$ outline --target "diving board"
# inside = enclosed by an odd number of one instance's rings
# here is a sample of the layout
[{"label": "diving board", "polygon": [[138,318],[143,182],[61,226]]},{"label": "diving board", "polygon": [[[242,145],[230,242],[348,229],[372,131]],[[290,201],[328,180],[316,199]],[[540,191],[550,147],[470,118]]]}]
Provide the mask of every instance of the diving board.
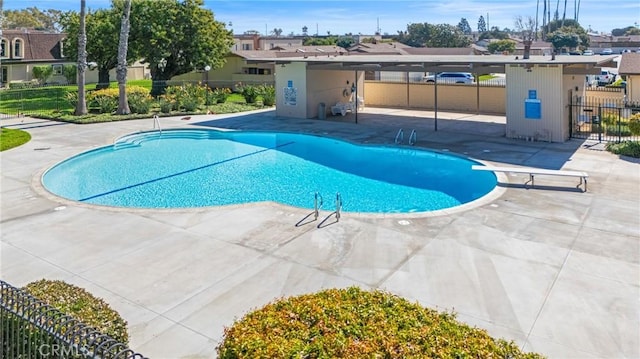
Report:
[{"label": "diving board", "polygon": [[531,187],[534,188],[534,179],[536,175],[562,176],[575,177],[580,177],[580,182],[577,186],[577,188],[584,184],[584,192],[587,192],[587,180],[589,176],[586,172],[579,171],[557,170],[544,169],[528,167],[496,167],[490,166],[472,165],[472,170],[486,171],[499,172],[522,173],[529,174],[530,178],[525,184],[531,182]]}]

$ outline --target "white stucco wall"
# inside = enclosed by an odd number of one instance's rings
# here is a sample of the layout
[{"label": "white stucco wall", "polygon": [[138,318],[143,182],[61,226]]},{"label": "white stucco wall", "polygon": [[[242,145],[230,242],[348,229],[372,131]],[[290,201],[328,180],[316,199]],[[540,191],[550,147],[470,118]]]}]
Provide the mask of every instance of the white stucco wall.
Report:
[{"label": "white stucco wall", "polygon": [[[307,84],[306,63],[291,63],[284,66],[278,65],[275,68],[276,108],[276,115],[281,117],[298,118],[307,118]],[[292,98],[286,99],[284,93],[295,93],[294,101],[292,102]]]}]

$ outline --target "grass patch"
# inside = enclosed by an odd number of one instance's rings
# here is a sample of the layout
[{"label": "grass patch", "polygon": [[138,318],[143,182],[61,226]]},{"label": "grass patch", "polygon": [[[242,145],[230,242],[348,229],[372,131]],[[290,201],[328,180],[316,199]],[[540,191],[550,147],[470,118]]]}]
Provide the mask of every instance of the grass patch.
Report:
[{"label": "grass patch", "polygon": [[618,155],[622,155],[636,158],[640,158],[640,141],[626,141],[619,143],[607,143],[606,149],[610,152]]},{"label": "grass patch", "polygon": [[31,135],[27,132],[22,130],[2,128],[0,134],[0,151],[4,151],[21,145],[27,142],[31,139]]},{"label": "grass patch", "polygon": [[531,359],[544,357],[538,354],[521,352],[515,343],[500,339],[494,339],[484,330],[471,327],[455,320],[455,315],[426,308],[394,295],[379,291],[365,291],[355,287],[344,289],[331,289],[312,294],[282,299],[250,313],[225,330],[223,341],[217,348],[219,357],[223,359],[240,358],[494,358]]},{"label": "grass patch", "polygon": [[486,81],[497,77],[497,76],[490,74],[486,74],[484,75],[480,75],[478,79],[478,81]]}]

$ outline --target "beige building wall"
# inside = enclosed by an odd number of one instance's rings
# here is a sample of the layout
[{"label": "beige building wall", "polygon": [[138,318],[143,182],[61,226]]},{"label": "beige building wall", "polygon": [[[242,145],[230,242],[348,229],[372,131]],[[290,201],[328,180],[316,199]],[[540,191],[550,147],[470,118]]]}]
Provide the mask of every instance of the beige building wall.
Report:
[{"label": "beige building wall", "polygon": [[[275,82],[274,71],[274,66],[271,64],[247,64],[243,58],[235,56],[230,56],[226,58],[226,63],[222,68],[210,70],[207,76],[204,72],[193,72],[173,77],[171,81],[203,82],[208,81],[210,87],[227,87],[236,90],[239,84],[272,84]],[[268,70],[269,75],[251,74],[246,73],[249,67]]]},{"label": "beige building wall", "polygon": [[[534,64],[529,70],[521,65],[508,65],[505,69],[506,75],[508,79],[506,87],[506,99],[507,103],[506,112],[507,121],[506,130],[506,136],[510,138],[516,138],[543,141],[563,142],[569,138],[568,113],[565,108],[568,103],[568,89],[571,84],[563,85],[562,67],[557,65],[551,65],[543,67]],[[531,90],[535,90],[541,105],[541,119],[525,118],[525,101],[529,96]]]},{"label": "beige building wall", "polygon": [[[321,102],[325,104],[325,115],[329,116],[331,107],[339,102],[348,102],[351,98],[351,89],[356,76],[354,71],[322,70],[311,70],[307,72],[307,92],[309,96],[309,101],[307,104],[307,118],[318,118],[318,106]],[[359,83],[363,83],[364,74],[361,70],[358,74]],[[362,93],[357,95],[362,97]],[[360,85],[358,88],[363,89]]]},{"label": "beige building wall", "polygon": [[629,101],[640,102],[640,75],[627,75],[627,98]]},{"label": "beige building wall", "polygon": [[[469,112],[477,112],[495,114],[505,114],[505,103],[506,99],[504,87],[491,87],[448,84],[441,84],[437,85],[438,93],[438,110]],[[434,110],[435,106],[435,85],[423,83],[395,83],[365,82],[365,104],[369,106],[411,108]]]},{"label": "beige building wall", "polygon": [[308,118],[307,113],[307,74],[306,63],[299,62],[288,64],[284,67],[278,67],[275,77],[276,103],[276,115],[280,117],[297,118]]}]

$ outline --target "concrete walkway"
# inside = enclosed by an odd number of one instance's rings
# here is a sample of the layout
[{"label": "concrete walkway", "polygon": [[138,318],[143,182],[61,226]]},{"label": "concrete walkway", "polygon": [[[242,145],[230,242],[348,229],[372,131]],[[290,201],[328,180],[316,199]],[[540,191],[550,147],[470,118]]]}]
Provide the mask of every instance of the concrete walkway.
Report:
[{"label": "concrete walkway", "polygon": [[129,322],[131,347],[153,358],[213,358],[224,328],[247,312],[280,297],[312,292],[323,288],[357,286],[383,289],[430,307],[457,312],[459,320],[488,330],[492,335],[511,339],[527,351],[535,351],[553,358],[640,358],[640,165],[637,160],[611,155],[601,145],[573,140],[561,144],[517,141],[504,138],[504,117],[440,114],[436,133],[430,112],[369,108],[359,115],[357,126],[353,115],[331,118],[327,121],[276,119],[272,110],[237,116],[215,115],[160,119],[164,128],[208,126],[232,129],[280,130],[331,135],[361,143],[392,143],[398,128],[418,130],[418,146],[464,154],[489,163],[587,171],[591,175],[587,194],[576,190],[576,178],[539,177],[536,190],[522,187],[528,175],[506,175],[502,196],[475,208],[441,216],[396,216],[380,217],[344,214],[340,222],[318,230],[315,225],[295,226],[309,211],[271,203],[189,210],[112,210],[71,203],[48,194],[39,183],[44,169],[78,152],[109,144],[120,135],[153,128],[151,119],[89,125],[74,125],[27,118],[1,120],[0,125],[30,131],[33,139],[23,146],[1,153],[1,278],[18,287],[40,278],[59,279],[81,286],[110,303]]}]

